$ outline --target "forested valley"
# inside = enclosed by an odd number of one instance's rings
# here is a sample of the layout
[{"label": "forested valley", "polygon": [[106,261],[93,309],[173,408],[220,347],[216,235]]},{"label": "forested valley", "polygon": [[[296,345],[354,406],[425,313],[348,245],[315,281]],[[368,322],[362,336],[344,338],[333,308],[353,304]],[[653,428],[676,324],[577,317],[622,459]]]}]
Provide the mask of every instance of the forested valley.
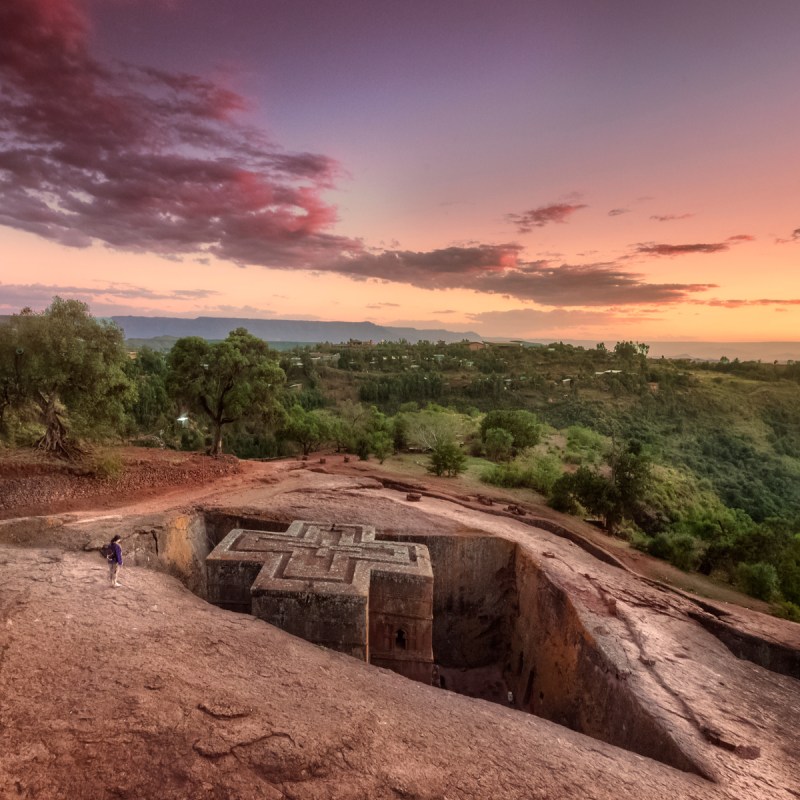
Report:
[{"label": "forested valley", "polygon": [[420,459],[436,476],[467,476],[487,484],[509,488],[557,510],[593,519],[610,534],[683,570],[702,572],[772,603],[774,612],[800,622],[800,363],[702,362],[648,358],[648,345],[632,341],[586,349],[563,344],[355,342],[274,348],[240,328],[218,342],[191,337],[168,341],[127,343],[120,328],[92,317],[83,303],[56,298],[43,313],[26,310],[0,321],[0,453],[34,447],[54,457],[81,461],[111,476],[120,468],[113,447],[119,444],[234,454],[240,458],[276,458],[329,449],[383,462],[387,469]]}]

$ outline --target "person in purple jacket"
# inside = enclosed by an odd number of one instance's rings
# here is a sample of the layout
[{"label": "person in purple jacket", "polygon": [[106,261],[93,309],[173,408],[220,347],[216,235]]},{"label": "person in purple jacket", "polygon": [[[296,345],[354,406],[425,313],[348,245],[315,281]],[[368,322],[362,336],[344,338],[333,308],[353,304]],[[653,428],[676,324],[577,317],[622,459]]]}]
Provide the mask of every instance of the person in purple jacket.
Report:
[{"label": "person in purple jacket", "polygon": [[120,586],[118,579],[119,571],[123,563],[121,547],[119,543],[121,538],[118,534],[111,539],[110,546],[110,552],[108,556],[109,568],[109,575],[111,586],[116,587]]}]

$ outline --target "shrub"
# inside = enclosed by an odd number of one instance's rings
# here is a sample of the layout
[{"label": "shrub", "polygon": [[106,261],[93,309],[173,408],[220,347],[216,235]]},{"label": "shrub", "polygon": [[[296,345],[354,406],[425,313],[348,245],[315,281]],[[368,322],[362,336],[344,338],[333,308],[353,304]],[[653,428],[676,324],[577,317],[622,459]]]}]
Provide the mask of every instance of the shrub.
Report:
[{"label": "shrub", "polygon": [[97,477],[113,480],[119,479],[124,469],[121,457],[118,453],[110,452],[101,452],[96,454],[93,459],[92,470]]},{"label": "shrub", "polygon": [[487,458],[493,461],[507,461],[511,456],[514,439],[513,435],[505,429],[499,428],[492,428],[487,430],[485,434],[484,445]]},{"label": "shrub", "polygon": [[628,538],[629,543],[631,547],[639,551],[649,553],[653,539],[640,531],[633,530]]},{"label": "shrub", "polygon": [[736,567],[736,583],[748,594],[762,600],[769,601],[776,595],[778,588],[778,575],[774,566],[763,562],[753,564],[741,563]]},{"label": "shrub", "polygon": [[696,569],[700,561],[701,551],[698,540],[689,533],[661,533],[652,538],[647,546],[647,552],[652,556],[666,560],[677,568],[687,571]]},{"label": "shrub", "polygon": [[554,509],[564,513],[575,514],[578,510],[578,505],[574,497],[572,475],[568,474],[564,474],[554,482],[549,501],[549,505]]},{"label": "shrub", "polygon": [[198,451],[203,449],[206,445],[205,438],[201,432],[196,429],[186,429],[181,431],[179,447],[181,451]]},{"label": "shrub", "polygon": [[540,441],[542,427],[537,418],[533,413],[523,410],[492,410],[486,414],[481,424],[481,434],[485,441],[490,430],[499,428],[508,432],[512,437],[514,451],[518,452],[528,447],[533,447]]},{"label": "shrub", "polygon": [[382,431],[375,431],[370,438],[370,448],[373,454],[378,458],[381,465],[385,460],[393,451],[393,440],[389,433]]},{"label": "shrub", "polygon": [[364,461],[368,460],[371,450],[371,444],[370,440],[366,434],[358,436],[356,440],[354,449],[360,460]]},{"label": "shrub", "polygon": [[578,425],[571,425],[566,432],[566,457],[568,462],[579,465],[583,463],[598,464],[606,448],[604,437],[591,429]]},{"label": "shrub", "polygon": [[777,603],[773,609],[775,615],[791,621],[800,623],[800,606],[790,601],[784,601]]},{"label": "shrub", "polygon": [[555,482],[559,479],[562,474],[562,469],[561,464],[558,458],[552,455],[541,455],[530,460],[528,470],[531,488],[547,496],[551,494]]},{"label": "shrub", "polygon": [[449,477],[453,477],[464,471],[466,464],[466,457],[457,443],[451,440],[445,440],[436,444],[433,448],[430,454],[430,462],[427,470],[438,476],[446,475]]},{"label": "shrub", "polygon": [[489,484],[506,488],[513,488],[528,487],[528,479],[523,470],[521,470],[517,464],[504,464],[490,467],[482,472],[480,476],[481,481]]}]

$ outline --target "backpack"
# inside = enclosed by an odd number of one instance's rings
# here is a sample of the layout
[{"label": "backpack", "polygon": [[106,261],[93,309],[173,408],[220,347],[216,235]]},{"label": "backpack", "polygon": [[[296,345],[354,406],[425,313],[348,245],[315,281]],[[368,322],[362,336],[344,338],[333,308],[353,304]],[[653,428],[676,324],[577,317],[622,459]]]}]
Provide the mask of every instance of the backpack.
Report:
[{"label": "backpack", "polygon": [[100,554],[110,561],[115,559],[114,548],[110,543],[103,545],[100,549]]}]

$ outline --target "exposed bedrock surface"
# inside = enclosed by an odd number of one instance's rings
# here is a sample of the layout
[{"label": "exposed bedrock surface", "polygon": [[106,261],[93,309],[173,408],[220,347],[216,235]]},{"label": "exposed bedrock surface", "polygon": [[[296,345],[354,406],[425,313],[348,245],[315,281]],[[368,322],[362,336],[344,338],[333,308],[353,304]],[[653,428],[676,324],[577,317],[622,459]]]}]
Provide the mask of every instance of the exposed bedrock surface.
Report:
[{"label": "exposed bedrock surface", "polygon": [[[628,680],[631,671],[616,666],[613,657],[603,651],[575,609],[569,597],[525,547],[500,538],[480,536],[392,536],[427,544],[434,570],[434,657],[450,680],[448,687],[460,692],[463,672],[482,674],[481,667],[494,666],[513,696],[511,705],[599,739],[698,774],[709,774],[706,766],[681,749],[670,726],[656,720],[646,706],[647,698],[638,696]],[[467,678],[468,693],[481,696],[480,686]]]},{"label": "exposed bedrock surface", "polygon": [[[112,515],[77,514],[0,523],[0,707],[0,797],[259,797],[316,800],[355,798],[449,798],[616,797],[774,798],[798,800],[800,682],[738,657],[698,619],[706,614],[772,652],[796,653],[797,626],[728,607],[714,609],[599,560],[574,543],[550,531],[427,496],[416,504],[366,478],[285,471],[256,486],[203,499],[191,507],[134,508]],[[420,541],[428,545],[434,570],[434,656],[457,686],[458,675],[495,677],[513,692],[513,708],[427,687],[296,639],[255,619],[210,607],[205,601],[204,557],[234,526],[275,531],[293,519],[310,518],[374,525],[387,538]],[[104,565],[96,553],[66,552],[94,548],[116,532],[121,533],[127,558],[121,591],[106,589]],[[110,746],[124,753],[124,770],[109,782],[103,756]],[[158,570],[178,577],[198,598]]]}]

